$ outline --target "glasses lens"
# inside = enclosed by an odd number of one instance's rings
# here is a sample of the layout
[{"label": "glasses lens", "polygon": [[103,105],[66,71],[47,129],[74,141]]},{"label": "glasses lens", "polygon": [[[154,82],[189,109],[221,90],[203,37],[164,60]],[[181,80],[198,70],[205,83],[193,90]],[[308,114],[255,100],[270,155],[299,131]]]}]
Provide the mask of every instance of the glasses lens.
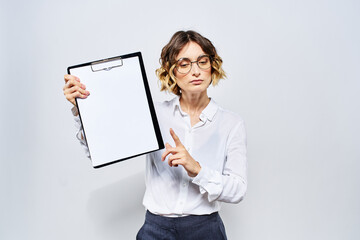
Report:
[{"label": "glasses lens", "polygon": [[176,65],[177,70],[181,73],[188,73],[190,71],[191,67],[191,61],[189,59],[185,58],[184,59],[180,59],[177,63],[177,67]]},{"label": "glasses lens", "polygon": [[204,70],[210,68],[211,66],[211,64],[209,56],[201,56],[198,58],[198,62],[197,60],[199,68],[204,69]]}]

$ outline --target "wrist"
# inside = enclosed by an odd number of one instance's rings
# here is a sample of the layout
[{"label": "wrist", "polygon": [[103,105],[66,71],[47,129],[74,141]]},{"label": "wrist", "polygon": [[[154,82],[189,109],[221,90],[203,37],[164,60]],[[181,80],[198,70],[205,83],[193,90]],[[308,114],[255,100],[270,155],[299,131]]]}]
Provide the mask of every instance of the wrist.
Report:
[{"label": "wrist", "polygon": [[196,177],[199,173],[201,170],[201,166],[198,161],[196,161],[197,165],[197,166],[195,170],[195,174],[194,172],[193,176],[190,177]]},{"label": "wrist", "polygon": [[76,106],[77,105],[74,105],[71,110],[73,115],[76,116],[78,116],[79,115],[78,110]]},{"label": "wrist", "polygon": [[197,160],[198,169],[197,174],[200,172],[201,168],[201,166],[199,162]]}]

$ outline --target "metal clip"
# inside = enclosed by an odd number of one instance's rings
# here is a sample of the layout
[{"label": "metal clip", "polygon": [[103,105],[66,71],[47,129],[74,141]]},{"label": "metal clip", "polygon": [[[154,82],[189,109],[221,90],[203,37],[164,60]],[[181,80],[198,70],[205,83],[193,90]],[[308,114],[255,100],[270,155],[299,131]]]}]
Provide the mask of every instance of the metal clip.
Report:
[{"label": "metal clip", "polygon": [[116,58],[112,58],[106,59],[91,63],[91,69],[93,72],[104,71],[109,71],[113,69],[113,68],[120,67],[123,65],[123,62],[121,57],[114,57]]}]

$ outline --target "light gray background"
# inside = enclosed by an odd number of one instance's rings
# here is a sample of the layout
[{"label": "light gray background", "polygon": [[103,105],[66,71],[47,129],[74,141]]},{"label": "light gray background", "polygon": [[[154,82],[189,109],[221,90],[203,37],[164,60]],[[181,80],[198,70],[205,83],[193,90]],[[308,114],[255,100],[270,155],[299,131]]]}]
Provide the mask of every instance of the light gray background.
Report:
[{"label": "light gray background", "polygon": [[172,98],[169,94],[160,93],[154,71],[157,67],[161,49],[176,30],[195,29],[213,41],[223,59],[228,78],[208,92],[222,106],[240,114],[246,122],[248,137],[249,186],[246,198],[238,205],[224,204],[221,214],[225,223],[229,239],[264,240],[313,239],[360,239],[360,150],[359,146],[360,122],[359,70],[360,56],[360,6],[359,1],[309,1],[262,0],[246,1],[114,1],[47,1],[35,0],[31,1],[1,1],[0,13],[1,35],[1,75],[0,97],[1,102],[0,239],[133,239],[144,220],[144,209],[141,203],[144,190],[144,156],[98,170],[92,168],[76,138],[70,107],[62,94],[63,78],[68,66],[97,59],[142,50],[153,99],[159,101]]}]

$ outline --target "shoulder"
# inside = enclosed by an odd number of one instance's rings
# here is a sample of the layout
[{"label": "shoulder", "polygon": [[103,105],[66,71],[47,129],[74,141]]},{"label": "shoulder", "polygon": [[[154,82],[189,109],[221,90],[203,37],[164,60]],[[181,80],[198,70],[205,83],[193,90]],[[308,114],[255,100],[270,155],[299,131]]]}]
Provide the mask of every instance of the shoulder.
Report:
[{"label": "shoulder", "polygon": [[242,117],[238,114],[232,111],[219,107],[218,109],[218,113],[221,123],[221,125],[226,125],[221,127],[223,131],[228,133],[228,141],[229,143],[234,142],[245,142],[246,144],[246,128],[245,123]]},{"label": "shoulder", "polygon": [[166,108],[172,105],[171,102],[173,101],[171,100],[167,101],[160,102],[158,101],[154,102],[154,106],[157,108]]},{"label": "shoulder", "polygon": [[161,111],[168,110],[172,109],[175,103],[176,99],[176,97],[174,98],[173,99],[161,102],[157,101],[158,102],[154,102],[154,106],[157,111]]},{"label": "shoulder", "polygon": [[218,106],[218,110],[217,114],[220,119],[221,117],[221,121],[225,122],[225,123],[233,126],[238,125],[244,125],[244,121],[242,117],[238,114],[230,110],[224,108],[220,106]]}]

